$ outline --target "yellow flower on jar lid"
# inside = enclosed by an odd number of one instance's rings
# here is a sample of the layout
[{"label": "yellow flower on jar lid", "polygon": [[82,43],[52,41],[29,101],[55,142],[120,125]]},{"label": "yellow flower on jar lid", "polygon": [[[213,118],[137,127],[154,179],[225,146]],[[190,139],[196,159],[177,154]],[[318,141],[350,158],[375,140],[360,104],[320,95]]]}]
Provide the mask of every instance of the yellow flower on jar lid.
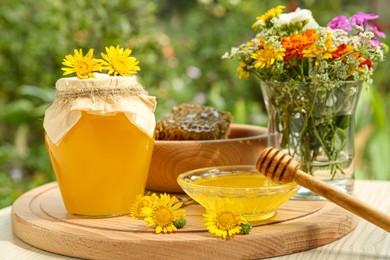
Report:
[{"label": "yellow flower on jar lid", "polygon": [[108,70],[108,74],[116,76],[118,75],[123,76],[128,76],[136,73],[140,70],[139,63],[136,58],[131,56],[132,51],[128,48],[124,49],[117,45],[116,47],[112,46],[105,48],[106,53],[100,53],[104,60],[104,65],[103,69]]},{"label": "yellow flower on jar lid", "polygon": [[74,48],[74,55],[66,55],[62,63],[65,67],[61,69],[64,71],[63,75],[68,75],[76,72],[77,77],[81,79],[85,79],[90,77],[95,78],[94,72],[98,72],[102,71],[102,60],[93,58],[93,49],[90,49],[84,57],[83,54],[82,49],[78,50]]}]

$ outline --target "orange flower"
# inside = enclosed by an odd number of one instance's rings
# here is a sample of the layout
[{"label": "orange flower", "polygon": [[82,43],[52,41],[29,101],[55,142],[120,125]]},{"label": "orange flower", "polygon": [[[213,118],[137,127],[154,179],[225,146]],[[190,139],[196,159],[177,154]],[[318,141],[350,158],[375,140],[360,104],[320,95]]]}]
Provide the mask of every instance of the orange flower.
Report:
[{"label": "orange flower", "polygon": [[317,35],[314,31],[310,29],[305,31],[305,33],[299,34],[293,34],[289,36],[291,37],[284,37],[282,40],[282,45],[285,50],[286,50],[284,59],[287,63],[291,58],[296,57],[302,59],[303,57],[303,51],[309,47],[319,38],[318,33]]},{"label": "orange flower", "polygon": [[365,59],[365,60],[359,63],[359,67],[362,67],[363,65],[367,65],[368,68],[372,68],[373,66],[373,62],[369,59]]},{"label": "orange flower", "polygon": [[[242,50],[248,50],[248,48],[252,48],[255,47],[254,42],[250,41],[246,42],[246,45],[243,46],[245,47],[242,47]],[[257,47],[259,49],[263,48],[264,43],[264,39],[260,38],[254,38],[259,41],[259,45],[258,43]]]},{"label": "orange flower", "polygon": [[336,59],[341,57],[345,55],[345,54],[352,53],[354,50],[353,46],[347,45],[343,43],[344,44],[339,45],[335,51],[333,52],[332,53],[332,59]]},{"label": "orange flower", "polygon": [[256,38],[259,42],[258,46],[256,47],[259,49],[263,49],[264,48],[265,40],[261,38],[256,37]]}]

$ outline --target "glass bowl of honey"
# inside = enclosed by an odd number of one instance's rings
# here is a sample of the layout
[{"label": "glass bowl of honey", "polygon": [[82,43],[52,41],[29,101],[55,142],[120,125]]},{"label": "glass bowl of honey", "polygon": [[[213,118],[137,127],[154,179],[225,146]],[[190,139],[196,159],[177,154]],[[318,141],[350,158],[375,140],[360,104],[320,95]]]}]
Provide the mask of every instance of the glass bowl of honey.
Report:
[{"label": "glass bowl of honey", "polygon": [[275,183],[265,177],[258,171],[254,165],[235,165],[231,166],[222,166],[196,169],[180,174],[177,179],[178,183],[188,196],[197,202],[207,210],[212,211],[222,207],[226,208],[230,207],[239,213],[249,221],[257,221],[267,219],[274,216],[278,207],[287,201],[298,191],[299,187],[296,183],[280,184]]}]

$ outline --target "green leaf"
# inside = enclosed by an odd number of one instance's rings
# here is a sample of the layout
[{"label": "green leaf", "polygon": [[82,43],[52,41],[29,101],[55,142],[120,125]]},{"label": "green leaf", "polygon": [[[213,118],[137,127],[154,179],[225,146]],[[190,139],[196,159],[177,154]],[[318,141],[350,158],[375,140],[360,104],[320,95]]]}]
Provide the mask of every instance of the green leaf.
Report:
[{"label": "green leaf", "polygon": [[341,151],[346,144],[347,140],[347,136],[346,132],[342,129],[341,128],[337,128],[333,137],[333,144],[335,151]]},{"label": "green leaf", "polygon": [[32,102],[30,100],[24,99],[20,99],[6,104],[0,112],[0,118],[11,123],[15,124],[19,124],[30,120],[33,118],[32,111],[34,110],[34,106]]},{"label": "green leaf", "polygon": [[44,88],[36,86],[28,85],[22,85],[19,90],[19,93],[23,95],[29,96],[37,98],[42,101],[49,103],[51,103],[54,99],[55,95],[55,91],[54,89]]}]

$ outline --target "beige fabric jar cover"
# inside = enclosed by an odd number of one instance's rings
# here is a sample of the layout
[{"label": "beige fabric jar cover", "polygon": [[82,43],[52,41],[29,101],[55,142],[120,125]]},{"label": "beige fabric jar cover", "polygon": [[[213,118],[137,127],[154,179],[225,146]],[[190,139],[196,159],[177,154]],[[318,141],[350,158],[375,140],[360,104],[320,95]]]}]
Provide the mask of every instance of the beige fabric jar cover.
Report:
[{"label": "beige fabric jar cover", "polygon": [[154,113],[156,105],[156,98],[148,95],[135,76],[126,77],[114,76],[110,76],[106,74],[100,74],[96,73],[96,78],[80,79],[76,77],[64,78],[59,79],[56,83],[56,97],[53,103],[45,112],[44,124],[44,128],[48,136],[53,143],[58,145],[67,133],[78,121],[81,117],[82,111],[103,116],[111,116],[122,111],[127,116],[128,120],[149,136],[153,137],[155,125],[155,118]]}]

